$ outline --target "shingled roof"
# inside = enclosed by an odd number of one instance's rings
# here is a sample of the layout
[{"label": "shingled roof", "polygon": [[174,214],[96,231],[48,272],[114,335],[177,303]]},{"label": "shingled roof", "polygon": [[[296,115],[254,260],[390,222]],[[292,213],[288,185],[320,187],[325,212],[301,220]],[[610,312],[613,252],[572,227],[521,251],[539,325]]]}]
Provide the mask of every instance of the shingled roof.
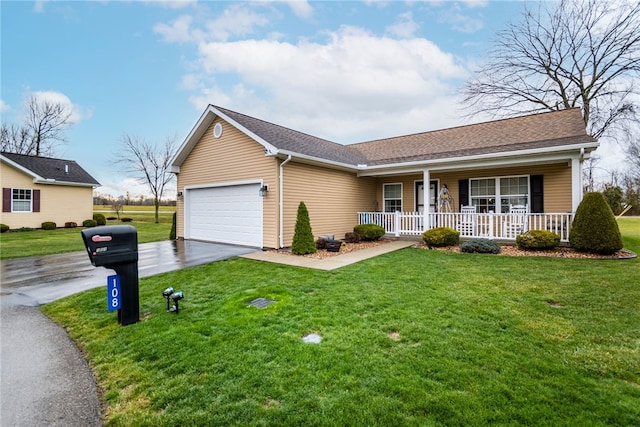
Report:
[{"label": "shingled roof", "polygon": [[95,179],[73,160],[69,160],[2,152],[1,156],[19,166],[33,175],[36,180],[53,183],[78,185],[97,186],[101,184]]},{"label": "shingled roof", "polygon": [[244,127],[281,150],[336,162],[344,163],[354,165],[366,163],[366,158],[351,146],[347,146],[333,142],[255,118],[220,107],[213,106],[218,110]]},{"label": "shingled roof", "polygon": [[493,121],[428,132],[377,140],[351,145],[367,159],[367,165],[378,165],[466,156],[523,150],[595,142],[585,131],[585,125],[579,108],[563,110]]},{"label": "shingled roof", "polygon": [[214,105],[209,105],[174,159],[174,166],[179,166],[217,115],[233,124],[265,147],[265,153],[312,158],[316,161],[337,164],[359,170],[369,167],[394,166],[412,162],[425,162],[466,157],[472,160],[473,156],[510,154],[540,149],[548,152],[556,148],[563,150],[567,147],[578,149],[585,148],[591,151],[597,147],[597,141],[587,134],[581,112],[579,108],[536,114],[414,134],[345,145],[320,138]]}]

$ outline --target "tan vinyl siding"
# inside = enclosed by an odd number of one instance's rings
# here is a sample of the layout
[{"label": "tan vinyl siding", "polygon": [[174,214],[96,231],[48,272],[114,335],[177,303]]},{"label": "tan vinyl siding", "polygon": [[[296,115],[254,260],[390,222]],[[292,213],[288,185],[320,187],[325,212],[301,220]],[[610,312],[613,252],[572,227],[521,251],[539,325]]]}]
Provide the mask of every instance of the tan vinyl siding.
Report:
[{"label": "tan vinyl siding", "polygon": [[371,178],[357,178],[355,174],[292,162],[284,166],[284,246],[290,246],[293,238],[298,206],[302,200],[307,207],[314,236],[332,234],[338,239],[343,239],[345,233],[353,231],[353,227],[357,224],[357,211],[370,211],[375,209],[375,180]]},{"label": "tan vinyl siding", "polygon": [[48,221],[55,222],[58,227],[64,227],[65,222],[74,222],[81,226],[83,221],[93,217],[93,187],[66,186],[49,184],[43,185],[34,183],[32,178],[10,166],[2,163],[1,172],[1,187],[6,188],[18,188],[36,190],[40,190],[40,212],[18,212],[14,213],[6,212],[0,213],[0,223],[7,224],[11,229],[25,227],[40,228],[42,223]]},{"label": "tan vinyl siding", "polygon": [[[278,160],[264,155],[264,147],[218,117],[209,127],[203,136],[198,142],[180,168],[178,176],[177,191],[184,193],[184,187],[262,180],[270,188],[267,196],[263,198],[263,243],[265,247],[277,247],[278,237]],[[179,200],[177,204],[177,237],[184,237],[184,200]],[[223,132],[221,137],[217,139],[213,137],[213,126],[219,122],[223,124]]]},{"label": "tan vinyl siding", "polygon": [[[530,175],[543,175],[544,209],[545,213],[560,213],[571,212],[572,205],[571,167],[566,162],[546,165],[535,165],[524,167],[502,168],[498,169],[440,173],[436,172],[430,174],[431,180],[438,180],[440,186],[446,184],[453,199],[453,210],[458,212],[460,204],[459,195],[459,180],[476,178]],[[378,179],[377,198],[380,211],[384,208],[382,193],[383,183],[403,183],[403,193],[402,210],[408,213],[415,210],[415,181],[423,181],[423,175],[391,176]]]}]

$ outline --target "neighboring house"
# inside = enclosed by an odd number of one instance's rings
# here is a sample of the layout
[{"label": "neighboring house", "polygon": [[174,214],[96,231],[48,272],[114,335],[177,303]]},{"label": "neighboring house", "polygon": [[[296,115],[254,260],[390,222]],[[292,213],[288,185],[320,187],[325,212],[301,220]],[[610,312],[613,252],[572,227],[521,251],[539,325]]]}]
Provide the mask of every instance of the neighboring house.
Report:
[{"label": "neighboring house", "polygon": [[[172,161],[172,171],[178,175],[177,234],[179,238],[213,241],[267,248],[287,247],[291,245],[300,200],[306,203],[315,237],[329,234],[341,238],[358,223],[378,223],[395,235],[416,235],[434,226],[448,226],[459,229],[465,237],[487,237],[513,240],[524,228],[515,228],[513,204],[524,206],[526,228],[543,228],[558,232],[566,242],[573,214],[582,198],[582,164],[599,143],[587,135],[580,109],[570,109],[348,145],[342,145],[209,104]],[[472,205],[472,213],[462,218],[461,205]],[[473,218],[471,228],[461,222],[469,215]]]},{"label": "neighboring house", "polygon": [[8,225],[12,229],[24,227],[39,228],[43,222],[51,221],[56,223],[58,227],[64,227],[66,223],[74,222],[81,225],[84,220],[93,218],[93,189],[100,185],[96,180],[74,161],[2,152],[0,156],[1,164],[2,208],[0,223]]}]

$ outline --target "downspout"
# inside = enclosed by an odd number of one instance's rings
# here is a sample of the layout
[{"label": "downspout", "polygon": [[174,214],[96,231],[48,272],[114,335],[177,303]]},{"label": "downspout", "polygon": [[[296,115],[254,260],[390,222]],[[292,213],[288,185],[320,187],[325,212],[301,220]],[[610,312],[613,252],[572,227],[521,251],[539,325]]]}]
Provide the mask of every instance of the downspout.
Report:
[{"label": "downspout", "polygon": [[286,159],[280,164],[279,171],[279,246],[280,248],[284,247],[284,234],[283,230],[284,226],[284,220],[283,216],[284,212],[284,187],[283,189],[284,181],[284,166],[291,160],[292,156],[288,155],[287,159]]}]

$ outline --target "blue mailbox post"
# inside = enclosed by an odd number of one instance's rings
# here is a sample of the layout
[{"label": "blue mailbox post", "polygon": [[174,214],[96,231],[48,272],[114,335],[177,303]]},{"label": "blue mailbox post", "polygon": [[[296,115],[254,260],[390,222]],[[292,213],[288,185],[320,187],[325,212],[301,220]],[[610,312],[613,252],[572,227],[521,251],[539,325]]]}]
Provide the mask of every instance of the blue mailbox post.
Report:
[{"label": "blue mailbox post", "polygon": [[117,276],[110,276],[108,283],[108,303],[109,311],[118,310],[118,320],[121,325],[128,325],[139,321],[138,251],[137,231],[134,227],[127,225],[120,226],[105,226],[86,229],[81,231],[82,237],[92,265],[99,266],[115,270]]}]

